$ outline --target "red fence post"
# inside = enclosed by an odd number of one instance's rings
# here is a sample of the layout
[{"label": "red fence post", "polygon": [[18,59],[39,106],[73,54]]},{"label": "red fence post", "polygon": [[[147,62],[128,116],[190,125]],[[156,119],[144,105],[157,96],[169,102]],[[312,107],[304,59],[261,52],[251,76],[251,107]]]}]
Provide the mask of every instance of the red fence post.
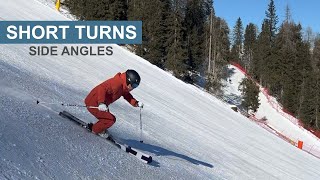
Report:
[{"label": "red fence post", "polygon": [[303,141],[300,141],[299,139],[298,144],[298,148],[301,149],[302,149],[303,145]]}]

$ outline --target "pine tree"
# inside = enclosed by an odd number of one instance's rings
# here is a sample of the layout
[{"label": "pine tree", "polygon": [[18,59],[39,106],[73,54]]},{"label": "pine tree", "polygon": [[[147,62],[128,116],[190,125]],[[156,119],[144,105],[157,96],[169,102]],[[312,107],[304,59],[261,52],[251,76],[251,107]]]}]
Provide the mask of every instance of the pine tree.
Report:
[{"label": "pine tree", "polygon": [[312,59],[310,50],[311,44],[307,41],[303,41],[302,36],[302,30],[301,32],[302,27],[299,25],[295,28],[297,28],[297,35],[299,35],[297,41],[298,39],[297,46],[297,60],[295,64],[296,69],[297,67],[297,72],[295,75],[299,74],[302,76],[295,79],[297,89],[296,91],[297,97],[296,101],[297,103],[297,107],[295,108],[298,108],[295,114],[299,117],[301,116],[301,110],[304,97],[305,89],[307,88],[306,85],[306,80],[310,78],[310,74],[309,72],[313,73],[312,66]]},{"label": "pine tree", "polygon": [[311,120],[310,125],[315,127],[318,129],[320,129],[320,36],[319,36],[315,39],[314,46],[312,57],[312,61],[314,72],[314,77],[315,81],[313,81],[313,91],[316,92],[312,94],[315,106],[314,104],[314,109],[313,113],[314,115],[312,121]]},{"label": "pine tree", "polygon": [[147,28],[145,20],[146,20],[145,16],[146,16],[145,14],[147,10],[147,6],[144,0],[128,0],[128,10],[127,14],[128,16],[128,20],[133,20],[142,21],[142,44],[140,45],[136,45],[135,48],[135,53],[140,56],[143,57],[144,57],[147,52],[145,47],[147,42],[148,42],[148,38],[146,35],[146,30]]},{"label": "pine tree", "polygon": [[310,59],[309,46],[303,42],[302,37],[302,29],[301,25],[296,25],[292,23],[285,22],[281,27],[280,32],[278,36],[276,41],[277,43],[275,47],[279,53],[279,60],[280,72],[277,72],[279,79],[277,80],[277,84],[272,84],[273,87],[281,86],[282,87],[281,91],[276,92],[280,99],[284,107],[294,114],[298,116],[301,102],[301,92],[304,88],[305,79],[304,75],[305,74],[305,69],[310,69],[311,63]]},{"label": "pine tree", "polygon": [[[284,22],[281,26],[279,33],[275,38],[276,28],[277,17],[274,15],[275,13],[273,2],[271,2],[269,6],[269,13],[267,13],[268,20],[267,20],[269,27],[269,45],[271,46],[270,53],[265,59],[266,66],[265,77],[264,79],[267,87],[270,91],[270,93],[283,103],[283,96],[290,92],[283,89],[290,89],[294,88],[293,84],[290,78],[294,72],[293,70],[294,64],[289,62],[295,58],[296,53],[296,49],[291,45],[294,43],[293,36],[294,33],[293,30],[292,22]],[[271,74],[268,77],[267,74]],[[289,83],[284,83],[287,81]]]},{"label": "pine tree", "polygon": [[259,88],[252,80],[245,78],[244,78],[240,84],[239,87],[239,89],[242,93],[243,98],[242,105],[247,111],[248,113],[250,109],[251,110],[254,112],[256,112],[259,107],[260,103],[259,102]]},{"label": "pine tree", "polygon": [[273,45],[273,43],[275,39],[277,30],[278,16],[276,14],[276,8],[274,2],[274,0],[270,0],[270,3],[268,5],[268,10],[264,13],[266,13],[266,19],[268,20],[269,26],[269,32],[270,36],[269,36],[271,44]]},{"label": "pine tree", "polygon": [[110,13],[112,16],[112,20],[127,20],[127,17],[128,5],[126,0],[111,0],[110,3],[109,7],[109,11],[112,13]]},{"label": "pine tree", "polygon": [[126,20],[127,18],[127,1],[119,0],[67,0],[63,3],[70,9],[71,13],[78,17],[81,20]]},{"label": "pine tree", "polygon": [[301,105],[299,111],[299,116],[297,117],[303,121],[305,125],[309,126],[313,126],[317,124],[317,114],[319,110],[319,105],[317,104],[319,96],[318,90],[319,90],[318,75],[316,71],[312,70],[313,69],[309,70],[306,69],[304,76],[305,76],[304,85],[302,90],[301,101]]},{"label": "pine tree", "polygon": [[83,20],[85,19],[84,14],[85,9],[86,5],[86,0],[77,0],[79,1],[71,0],[65,0],[64,3],[68,8],[72,14],[76,16],[78,19]]},{"label": "pine tree", "polygon": [[269,37],[270,37],[269,24],[268,20],[266,19],[265,19],[262,25],[262,30],[257,39],[256,47],[254,50],[253,56],[252,71],[253,76],[256,80],[260,81],[260,84],[264,86],[268,86],[267,80],[270,75],[272,75],[272,74],[267,67],[269,62],[268,63],[268,59],[271,55],[271,45]]},{"label": "pine tree", "polygon": [[270,0],[268,7],[268,10],[264,13],[266,13],[266,17],[263,22],[262,26],[262,30],[258,37],[257,44],[253,54],[254,57],[252,65],[252,71],[256,79],[260,81],[260,84],[268,88],[272,94],[278,97],[278,94],[280,94],[282,89],[281,84],[279,80],[281,76],[280,77],[279,72],[281,75],[281,67],[278,49],[274,48],[277,30],[277,26],[278,18],[276,12],[274,1]]},{"label": "pine tree", "polygon": [[165,58],[166,54],[166,46],[165,48],[167,29],[167,25],[166,20],[168,19],[171,9],[170,0],[158,0],[152,1],[134,0],[129,1],[129,9],[128,14],[130,20],[139,20],[143,21],[143,27],[142,31],[143,39],[142,45],[138,46],[136,50],[137,54],[142,57],[161,68],[164,68],[164,64],[166,60]]},{"label": "pine tree", "polygon": [[251,23],[249,23],[246,27],[244,37],[244,56],[242,60],[244,65],[245,69],[249,70],[249,72],[253,71],[248,67],[251,67],[253,62],[253,55],[254,49],[256,45],[257,37],[257,30],[255,25]]},{"label": "pine tree", "polygon": [[[186,42],[188,59],[187,62],[188,69],[192,72],[198,72],[205,61],[205,39],[205,25],[209,15],[210,15],[210,8],[212,5],[212,0],[194,0],[192,1],[187,1],[185,15],[184,23],[186,30]],[[190,79],[191,83],[194,80]]]},{"label": "pine tree", "polygon": [[313,54],[312,59],[313,63],[312,63],[314,66],[313,65],[314,69],[319,70],[320,70],[320,36],[316,38],[314,43]]},{"label": "pine tree", "polygon": [[281,85],[281,81],[279,81],[281,72],[281,66],[279,54],[278,49],[274,48],[277,30],[277,26],[278,18],[276,14],[276,10],[275,5],[273,0],[271,0],[268,6],[268,10],[264,13],[266,13],[266,17],[263,23],[262,27],[262,31],[258,37],[257,45],[257,49],[255,50],[254,57],[254,65],[253,72],[255,72],[255,78],[259,78],[261,84],[269,89],[272,94],[279,98],[279,94],[281,94],[282,87]]},{"label": "pine tree", "polygon": [[235,25],[233,29],[233,42],[231,51],[231,55],[233,59],[233,60],[238,62],[242,65],[244,65],[242,61],[241,61],[243,46],[243,27],[241,18],[239,17],[237,20]]},{"label": "pine tree", "polygon": [[187,73],[187,67],[186,63],[187,59],[187,55],[186,42],[184,38],[184,31],[185,29],[183,25],[183,9],[185,6],[185,1],[183,0],[173,0],[172,9],[172,10],[166,22],[167,22],[168,26],[167,33],[167,38],[165,46],[166,48],[166,56],[165,67],[169,70],[173,71],[174,75],[179,78],[183,78]]},{"label": "pine tree", "polygon": [[[279,58],[277,54],[277,49],[273,48],[275,43],[277,28],[278,18],[276,14],[276,10],[274,0],[270,0],[267,11],[265,13],[266,17],[263,21],[261,31],[257,38],[256,45],[253,52],[253,57],[252,62],[250,66],[250,71],[255,79],[259,81],[261,85],[267,87],[274,95],[278,92],[281,87],[276,87],[271,84],[277,84],[279,77],[278,73],[279,69]],[[274,68],[278,71],[274,73]]]}]

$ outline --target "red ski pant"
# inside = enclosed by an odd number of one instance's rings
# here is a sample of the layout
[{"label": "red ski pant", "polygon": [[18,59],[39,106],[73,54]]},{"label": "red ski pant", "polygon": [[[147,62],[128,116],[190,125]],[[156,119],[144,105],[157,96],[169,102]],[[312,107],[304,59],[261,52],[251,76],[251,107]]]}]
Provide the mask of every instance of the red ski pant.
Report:
[{"label": "red ski pant", "polygon": [[100,133],[106,129],[107,129],[113,125],[116,121],[116,119],[114,115],[109,112],[99,111],[98,109],[88,108],[88,111],[98,119],[98,122],[93,125],[92,130],[95,133]]}]

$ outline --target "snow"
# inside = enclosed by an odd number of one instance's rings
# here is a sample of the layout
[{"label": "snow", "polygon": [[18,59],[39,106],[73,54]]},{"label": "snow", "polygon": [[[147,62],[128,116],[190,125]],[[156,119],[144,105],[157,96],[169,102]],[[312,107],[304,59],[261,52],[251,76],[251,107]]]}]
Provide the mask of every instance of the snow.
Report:
[{"label": "snow", "polygon": [[[282,112],[281,107],[274,98],[264,93],[264,88],[260,87],[259,99],[260,105],[255,116],[258,119],[267,118],[266,124],[270,127],[288,138],[292,141],[296,143],[299,141],[303,141],[304,145],[304,150],[312,153],[320,157],[320,143],[318,138],[308,131],[299,126],[298,125],[297,120],[289,115]],[[246,75],[236,67],[232,65],[229,65],[228,70],[233,75],[229,78],[231,79],[231,83],[226,83],[225,92],[226,96],[231,99],[234,104],[241,104],[241,92],[237,88],[242,80]],[[234,98],[236,94],[236,98]]]},{"label": "snow", "polygon": [[[177,79],[143,59],[116,45],[112,45],[114,54],[110,56],[29,56],[28,51],[29,45],[0,45],[0,179],[317,179],[320,175],[320,161],[315,157],[289,144],[233,110],[220,100],[201,90]],[[133,96],[144,103],[145,107],[142,112],[144,143],[139,142],[140,133],[139,126],[139,109],[132,107],[122,98],[110,106],[111,111],[117,118],[116,124],[110,128],[110,132],[127,144],[153,156],[154,162],[150,165],[145,164],[71,122],[57,115],[58,111],[67,110],[87,122],[97,121],[84,108],[68,108],[53,104],[36,105],[37,98],[43,102],[58,103],[81,104],[90,90],[102,81],[113,76],[116,72],[122,72],[129,68],[136,69],[142,77],[141,86],[132,92]],[[8,1],[0,0],[0,20],[69,20],[51,7],[44,4],[45,0],[37,1],[12,0]],[[59,45],[60,49],[66,45]]]}]

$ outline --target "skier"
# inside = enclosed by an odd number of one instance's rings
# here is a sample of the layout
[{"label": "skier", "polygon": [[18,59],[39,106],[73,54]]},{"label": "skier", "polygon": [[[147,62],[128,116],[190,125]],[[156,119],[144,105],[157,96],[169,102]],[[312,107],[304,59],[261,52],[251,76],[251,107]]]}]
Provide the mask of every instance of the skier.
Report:
[{"label": "skier", "polygon": [[86,106],[94,106],[99,108],[87,108],[90,113],[95,116],[99,120],[95,124],[89,123],[88,127],[93,133],[108,136],[108,132],[107,129],[111,127],[115,123],[116,119],[114,115],[109,112],[108,104],[109,105],[118,99],[122,96],[134,107],[143,107],[143,103],[136,100],[129,92],[138,87],[141,79],[138,73],[134,70],[130,69],[123,73],[117,73],[114,77],[107,80],[103,82],[97,86],[93,89],[91,91],[85,99]]}]

